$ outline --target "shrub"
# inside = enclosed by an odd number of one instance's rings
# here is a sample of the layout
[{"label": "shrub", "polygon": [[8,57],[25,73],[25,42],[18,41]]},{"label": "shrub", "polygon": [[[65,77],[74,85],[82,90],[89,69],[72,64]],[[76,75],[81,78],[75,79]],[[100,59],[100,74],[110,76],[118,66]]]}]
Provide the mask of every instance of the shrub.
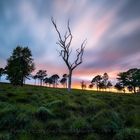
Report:
[{"label": "shrub", "polygon": [[86,112],[90,114],[92,113],[96,114],[95,113],[107,107],[107,104],[101,100],[97,99],[92,99],[90,100],[89,101],[89,102],[86,106]]},{"label": "shrub", "polygon": [[127,128],[123,129],[118,133],[114,136],[113,140],[140,140],[140,129],[132,128]]},{"label": "shrub", "polygon": [[43,121],[47,121],[48,118],[53,116],[53,114],[48,108],[44,107],[39,107],[36,113],[35,112],[35,116],[40,120]]},{"label": "shrub", "polygon": [[79,117],[75,118],[71,123],[70,127],[70,131],[72,131],[74,133],[87,133],[91,128],[89,124],[88,123],[85,118]]},{"label": "shrub", "polygon": [[9,104],[7,104],[7,106],[2,109],[0,113],[0,129],[4,129],[2,130],[7,129],[5,130],[10,129],[14,129],[15,125],[15,120],[17,113],[17,108]]},{"label": "shrub", "polygon": [[58,106],[56,107],[60,106],[59,107],[64,105],[65,104],[64,101],[60,100],[55,100],[47,104],[47,107],[51,107]]},{"label": "shrub", "polygon": [[30,126],[30,130],[29,128],[30,133],[40,133],[45,130],[45,123],[37,120],[33,120]]},{"label": "shrub", "polygon": [[91,134],[90,134],[84,139],[87,140],[100,140],[100,138],[97,134],[93,133]]},{"label": "shrub", "polygon": [[128,114],[125,119],[125,125],[128,127],[136,127],[140,128],[140,111],[138,108],[137,110],[135,109],[133,110],[128,112]]},{"label": "shrub", "polygon": [[21,113],[19,113],[16,118],[16,125],[19,126],[17,127],[21,129],[28,128],[26,127],[30,125],[30,119],[31,119],[29,115],[30,114],[28,114],[25,112]]},{"label": "shrub", "polygon": [[18,102],[23,103],[30,103],[30,99],[26,97],[27,98],[23,97],[19,97],[15,100]]},{"label": "shrub", "polygon": [[115,133],[119,131],[123,126],[123,123],[119,116],[116,112],[112,110],[106,110],[108,109],[104,110],[103,110],[98,113],[92,118],[91,117],[91,122],[93,129],[94,129],[99,132],[102,133],[100,132],[105,133]]},{"label": "shrub", "polygon": [[0,140],[11,140],[11,135],[8,133],[0,133]]},{"label": "shrub", "polygon": [[65,130],[62,130],[62,126],[63,122],[60,120],[53,120],[49,121],[46,125],[46,131],[49,133],[61,133]]}]

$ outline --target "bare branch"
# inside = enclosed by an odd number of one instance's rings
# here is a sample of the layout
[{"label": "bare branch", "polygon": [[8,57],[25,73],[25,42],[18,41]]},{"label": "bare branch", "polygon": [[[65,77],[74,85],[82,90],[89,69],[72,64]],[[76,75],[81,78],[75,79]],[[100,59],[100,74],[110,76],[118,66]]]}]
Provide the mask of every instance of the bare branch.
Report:
[{"label": "bare branch", "polygon": [[76,50],[77,54],[77,58],[76,59],[71,65],[72,71],[74,69],[83,62],[83,58],[82,60],[84,51],[86,45],[86,41],[85,39],[81,45],[81,47]]},{"label": "bare branch", "polygon": [[69,23],[69,19],[67,25],[67,30],[64,35],[62,39],[62,37],[59,30],[58,29],[56,23],[53,18],[51,20],[54,26],[57,33],[58,33],[59,39],[57,43],[55,44],[58,44],[60,46],[61,50],[60,49],[59,54],[62,58],[66,65],[69,71],[69,74],[68,89],[72,88],[71,87],[71,82],[72,72],[76,67],[82,63],[83,57],[84,49],[86,45],[86,40],[83,41],[79,49],[76,50],[76,58],[74,62],[72,64],[70,61],[70,57],[72,50],[72,48],[70,48],[73,37],[71,31]]},{"label": "bare branch", "polygon": [[57,27],[56,23],[53,18],[52,16],[51,20],[59,36],[59,39],[62,40],[61,34],[60,33]]}]

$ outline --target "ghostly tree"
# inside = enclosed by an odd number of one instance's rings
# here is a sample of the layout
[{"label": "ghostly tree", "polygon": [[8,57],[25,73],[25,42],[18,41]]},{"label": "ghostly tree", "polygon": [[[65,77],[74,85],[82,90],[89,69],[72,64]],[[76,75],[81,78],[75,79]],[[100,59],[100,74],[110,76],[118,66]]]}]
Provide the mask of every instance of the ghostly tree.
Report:
[{"label": "ghostly tree", "polygon": [[73,63],[72,61],[71,63],[70,59],[70,56],[72,51],[71,44],[73,38],[69,24],[69,22],[68,20],[67,26],[67,30],[64,36],[63,37],[59,30],[56,23],[53,18],[51,20],[54,26],[56,31],[58,34],[59,39],[57,43],[59,45],[61,49],[60,49],[59,53],[66,65],[68,69],[69,74],[68,75],[68,91],[72,90],[71,89],[72,77],[73,70],[79,65],[83,62],[83,57],[84,49],[86,44],[86,40],[82,42],[81,46],[76,51],[76,58]]}]

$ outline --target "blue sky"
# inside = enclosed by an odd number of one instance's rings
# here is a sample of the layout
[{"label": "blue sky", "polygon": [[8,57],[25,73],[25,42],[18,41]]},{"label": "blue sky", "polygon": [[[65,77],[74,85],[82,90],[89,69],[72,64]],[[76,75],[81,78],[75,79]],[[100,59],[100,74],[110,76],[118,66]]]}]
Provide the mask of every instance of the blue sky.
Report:
[{"label": "blue sky", "polygon": [[105,72],[109,73],[111,79],[114,80],[118,72],[126,70],[130,68],[136,67],[140,67],[140,1],[138,0],[0,0],[0,5],[0,67],[4,67],[6,64],[6,59],[10,56],[13,49],[18,45],[24,46],[28,46],[32,51],[33,56],[36,66],[36,71],[40,69],[46,69],[49,76],[53,74],[57,73],[61,75],[67,72],[67,69],[64,63],[60,57],[57,51],[60,48],[56,44],[58,37],[51,22],[51,17],[53,17],[57,22],[59,28],[64,35],[66,28],[67,20],[70,19],[70,24],[73,36],[73,41],[72,46],[73,54],[71,57],[72,61],[75,57],[75,51],[81,44],[84,39],[87,38],[87,45],[85,49],[84,58],[84,62],[77,69],[74,73],[73,78],[75,83],[80,82],[80,80],[91,80],[94,75],[98,74],[102,74]]}]

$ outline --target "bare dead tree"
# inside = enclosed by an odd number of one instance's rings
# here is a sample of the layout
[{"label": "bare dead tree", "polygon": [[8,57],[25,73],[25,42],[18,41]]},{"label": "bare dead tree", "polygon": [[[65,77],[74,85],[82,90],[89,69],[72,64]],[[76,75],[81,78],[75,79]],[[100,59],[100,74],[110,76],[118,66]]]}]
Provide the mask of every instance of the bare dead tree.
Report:
[{"label": "bare dead tree", "polygon": [[56,22],[52,17],[51,20],[54,26],[59,38],[57,43],[55,44],[58,44],[60,46],[61,50],[59,52],[60,55],[64,61],[67,67],[69,72],[68,79],[68,91],[72,90],[71,89],[72,77],[73,70],[79,65],[83,62],[83,55],[86,44],[86,40],[83,41],[80,47],[80,49],[79,47],[76,51],[76,58],[73,63],[72,61],[71,63],[70,58],[70,56],[72,51],[71,44],[73,38],[69,24],[69,20],[68,19],[67,27],[67,31],[66,31],[64,36],[63,37],[58,29]]}]

